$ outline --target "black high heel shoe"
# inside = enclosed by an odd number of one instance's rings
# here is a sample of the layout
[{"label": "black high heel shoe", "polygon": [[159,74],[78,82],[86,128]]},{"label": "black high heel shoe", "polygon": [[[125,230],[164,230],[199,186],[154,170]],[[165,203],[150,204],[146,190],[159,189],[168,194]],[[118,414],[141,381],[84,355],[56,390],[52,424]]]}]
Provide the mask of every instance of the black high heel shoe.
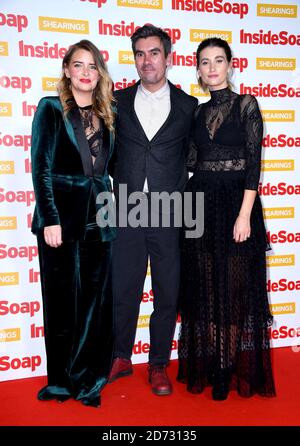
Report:
[{"label": "black high heel shoe", "polygon": [[46,401],[55,400],[61,403],[71,398],[71,394],[67,393],[66,389],[59,388],[58,386],[45,386],[39,391],[37,396],[38,400],[42,401]]},{"label": "black high heel shoe", "polygon": [[62,403],[66,401],[72,397],[69,395],[59,395],[61,396],[57,396],[56,399],[59,403]]},{"label": "black high heel shoe", "polygon": [[93,398],[90,398],[86,397],[81,399],[82,404],[93,407],[98,408],[101,406],[101,399],[100,395]]}]

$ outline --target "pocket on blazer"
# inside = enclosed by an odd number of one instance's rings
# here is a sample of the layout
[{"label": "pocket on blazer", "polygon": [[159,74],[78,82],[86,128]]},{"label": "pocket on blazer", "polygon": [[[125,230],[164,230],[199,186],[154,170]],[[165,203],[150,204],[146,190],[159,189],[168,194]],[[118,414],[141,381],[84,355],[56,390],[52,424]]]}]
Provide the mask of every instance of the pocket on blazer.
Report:
[{"label": "pocket on blazer", "polygon": [[73,180],[72,176],[68,176],[64,175],[54,174],[53,176],[52,174],[52,179],[53,189],[65,192],[70,192],[72,189],[73,184]]}]

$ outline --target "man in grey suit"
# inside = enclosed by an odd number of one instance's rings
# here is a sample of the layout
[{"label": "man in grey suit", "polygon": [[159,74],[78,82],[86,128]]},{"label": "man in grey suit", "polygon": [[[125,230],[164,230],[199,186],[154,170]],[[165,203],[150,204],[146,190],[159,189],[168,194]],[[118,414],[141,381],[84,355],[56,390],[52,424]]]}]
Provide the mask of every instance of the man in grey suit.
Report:
[{"label": "man in grey suit", "polygon": [[[114,189],[118,205],[122,205],[120,187],[126,186],[126,197],[136,191],[149,202],[149,216],[151,213],[153,192],[182,193],[188,177],[185,165],[185,153],[192,116],[197,104],[197,100],[176,87],[166,79],[166,71],[171,62],[171,38],[161,29],[151,25],[145,25],[135,32],[131,38],[136,67],[140,80],[137,84],[115,93],[117,108],[115,160],[112,170]],[[157,395],[169,395],[172,391],[172,386],[166,372],[176,321],[176,312],[179,289],[180,266],[179,233],[180,229],[174,223],[174,207],[169,210],[170,224],[167,228],[162,222],[163,212],[159,213],[159,223],[154,228],[150,220],[148,225],[121,227],[120,222],[113,248],[113,281],[115,324],[115,357],[109,380],[111,382],[120,377],[132,374],[131,357],[144,282],[147,270],[148,258],[150,258],[152,285],[154,294],[153,311],[150,322],[149,380],[153,392]]]}]

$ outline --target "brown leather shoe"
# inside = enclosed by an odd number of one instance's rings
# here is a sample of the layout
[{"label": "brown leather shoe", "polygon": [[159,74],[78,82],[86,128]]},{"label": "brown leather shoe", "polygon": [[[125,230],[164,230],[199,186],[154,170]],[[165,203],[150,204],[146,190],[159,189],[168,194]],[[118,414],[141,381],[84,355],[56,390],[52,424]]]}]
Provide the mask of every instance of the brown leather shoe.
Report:
[{"label": "brown leather shoe", "polygon": [[150,365],[148,369],[149,377],[149,381],[151,384],[152,389],[153,393],[160,396],[172,394],[172,385],[167,375],[166,370],[166,366],[164,365]]},{"label": "brown leather shoe", "polygon": [[108,383],[110,383],[121,377],[129,376],[133,373],[132,364],[131,360],[130,360],[123,358],[115,358],[108,378]]}]

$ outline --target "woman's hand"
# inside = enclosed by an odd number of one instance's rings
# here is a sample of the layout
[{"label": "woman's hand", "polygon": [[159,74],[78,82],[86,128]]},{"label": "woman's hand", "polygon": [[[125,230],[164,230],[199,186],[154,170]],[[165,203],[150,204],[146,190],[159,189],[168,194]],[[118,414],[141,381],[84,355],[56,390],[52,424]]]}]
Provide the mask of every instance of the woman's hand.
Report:
[{"label": "woman's hand", "polygon": [[250,236],[251,234],[250,217],[242,216],[239,215],[236,220],[233,231],[233,237],[236,243],[237,242],[243,242],[247,240]]},{"label": "woman's hand", "polygon": [[56,248],[62,245],[62,233],[61,226],[59,225],[50,225],[52,226],[48,226],[44,227],[44,237],[46,244],[47,244],[52,247]]},{"label": "woman's hand", "polygon": [[235,222],[233,230],[233,239],[237,242],[243,242],[247,240],[251,235],[251,231],[250,218],[255,199],[257,192],[256,190],[251,190],[245,189],[242,204],[240,209],[239,214]]}]

